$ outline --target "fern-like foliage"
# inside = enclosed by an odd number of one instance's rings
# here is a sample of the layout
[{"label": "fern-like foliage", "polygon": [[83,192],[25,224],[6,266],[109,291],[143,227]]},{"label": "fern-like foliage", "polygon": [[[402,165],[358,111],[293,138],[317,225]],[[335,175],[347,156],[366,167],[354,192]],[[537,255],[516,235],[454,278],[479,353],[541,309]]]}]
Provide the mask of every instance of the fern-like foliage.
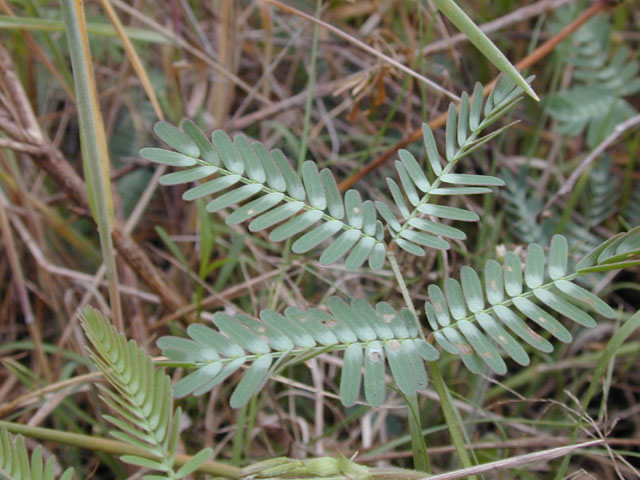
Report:
[{"label": "fern-like foliage", "polygon": [[190,120],[183,120],[180,130],[163,121],[155,125],[155,133],[176,152],[158,148],[145,148],[140,151],[141,156],[153,162],[189,169],[164,175],[159,182],[165,185],[178,185],[206,179],[204,183],[187,190],[182,197],[187,201],[211,195],[216,197],[206,205],[207,211],[214,212],[249,200],[227,217],[226,223],[232,225],[251,220],[248,227],[250,231],[257,232],[276,226],[269,234],[270,241],[279,242],[305,232],[292,243],[294,253],[305,253],[338,234],[336,239],[323,253],[320,262],[329,266],[347,253],[346,266],[350,269],[359,268],[367,259],[371,268],[380,269],[384,262],[386,250],[382,223],[378,220],[374,204],[368,200],[364,201],[356,190],[348,190],[344,196],[339,192],[335,179],[329,168],[319,171],[315,162],[309,160],[303,164],[300,177],[281,151],[276,149],[269,151],[260,143],[252,143],[243,135],[236,135],[232,141],[223,131],[213,131],[210,142]]},{"label": "fern-like foliage", "polygon": [[391,373],[399,389],[408,396],[425,387],[428,383],[423,362],[436,360],[439,355],[437,350],[420,337],[416,317],[408,310],[396,311],[387,303],[378,303],[375,308],[365,301],[357,299],[348,304],[334,296],[328,300],[329,313],[313,308],[306,311],[291,307],[287,308],[282,315],[270,310],[262,310],[259,320],[243,314],[232,316],[218,312],[212,317],[217,330],[198,324],[188,326],[187,333],[192,338],[162,337],[157,344],[174,364],[197,368],[174,385],[174,392],[179,397],[192,393],[198,395],[207,392],[246,364],[251,364],[229,399],[232,407],[239,407],[246,403],[278,368],[306,360],[321,353],[333,351],[344,351],[344,365],[341,376],[340,397],[344,405],[352,405],[358,398],[364,374],[364,389],[366,400],[373,405],[379,405],[384,401],[385,387],[385,364],[389,365]]},{"label": "fern-like foliage", "polygon": [[[55,480],[55,459],[52,455],[45,461],[43,460],[42,447],[36,446],[30,457],[21,435],[15,436],[8,433],[3,427],[0,431],[0,478],[7,478],[11,480]],[[73,477],[73,469],[69,467],[59,478],[59,480],[71,480]]]},{"label": "fern-like foliage", "polygon": [[609,156],[605,155],[599,161],[589,172],[588,190],[581,203],[583,204],[583,215],[585,216],[587,223],[586,227],[592,228],[601,224],[616,213],[620,196],[620,188],[618,180],[613,171],[612,164]]},{"label": "fern-like foliage", "polygon": [[628,202],[624,212],[624,217],[628,224],[633,227],[640,226],[640,183],[634,187],[632,191]]},{"label": "fern-like foliage", "polygon": [[534,243],[529,245],[524,269],[521,259],[512,252],[507,253],[503,266],[494,260],[488,260],[484,267],[484,283],[471,267],[462,267],[459,281],[448,277],[444,283],[444,291],[436,285],[428,286],[429,300],[425,305],[425,310],[436,341],[444,350],[459,355],[470,370],[476,373],[481,371],[483,362],[498,374],[506,373],[506,365],[495,345],[499,345],[506,354],[518,363],[524,365],[529,364],[529,356],[516,339],[504,327],[534,348],[549,353],[553,348],[550,342],[537,333],[523,320],[522,316],[561,342],[568,343],[572,338],[570,332],[548,312],[566,317],[586,327],[595,327],[595,320],[587,313],[566,300],[567,296],[609,318],[614,316],[613,310],[594,294],[570,281],[579,275],[567,273],[568,247],[565,237],[557,235],[552,238],[550,251],[547,257],[542,246]]},{"label": "fern-like foliage", "polygon": [[[549,96],[546,100],[549,113],[559,122],[558,132],[574,136],[587,130],[586,141],[591,149],[610,134],[615,126],[636,113],[635,109],[623,98],[640,91],[640,63],[637,59],[637,54],[624,44],[613,51],[610,45],[610,27],[606,17],[600,16],[593,19],[578,30],[564,46],[561,50],[562,60],[573,67],[574,84],[566,91]],[[562,24],[567,24],[571,19],[571,8],[560,12]]]},{"label": "fern-like foliage", "polygon": [[553,230],[550,219],[545,219],[541,222],[537,222],[537,217],[543,206],[542,202],[533,188],[529,188],[526,181],[528,174],[528,168],[523,168],[516,179],[508,170],[501,171],[501,177],[505,180],[506,188],[501,190],[500,196],[504,201],[506,221],[509,226],[509,231],[519,240],[528,243],[547,243]]},{"label": "fern-like foliage", "polygon": [[184,120],[179,129],[165,122],[156,123],[155,134],[176,151],[159,148],[143,148],[139,155],[153,162],[186,169],[164,175],[159,182],[165,185],[176,185],[199,181],[204,182],[186,191],[182,197],[187,201],[207,196],[216,197],[206,205],[207,212],[215,212],[234,205],[236,209],[225,220],[230,226],[250,220],[249,231],[256,232],[274,227],[268,236],[271,241],[278,242],[300,235],[290,247],[296,253],[304,253],[335,237],[322,252],[319,262],[328,266],[346,255],[345,266],[352,271],[367,262],[372,269],[382,268],[388,250],[384,235],[383,223],[377,218],[378,212],[386,222],[394,243],[414,255],[425,255],[424,248],[449,249],[448,239],[465,239],[465,234],[459,229],[423,218],[427,217],[451,220],[476,221],[479,217],[469,210],[436,204],[433,198],[491,192],[490,187],[501,186],[505,182],[493,176],[453,173],[459,161],[503,131],[508,125],[482,137],[482,132],[500,118],[520,99],[522,91],[505,78],[501,79],[484,103],[481,84],[477,84],[472,99],[467,93],[463,93],[459,114],[452,103],[449,108],[446,130],[445,161],[443,166],[433,133],[427,125],[422,126],[430,173],[426,173],[412,154],[406,150],[400,150],[396,168],[400,184],[388,177],[387,183],[401,219],[384,202],[364,200],[356,189],[349,190],[342,196],[330,169],[319,170],[315,162],[307,161],[302,165],[300,176],[279,149],[269,151],[259,142],[252,143],[243,135],[237,135],[231,140],[223,131],[213,131],[210,142],[191,120]]},{"label": "fern-like foliage", "polygon": [[[557,228],[562,217],[562,213],[554,205],[544,215],[540,215],[543,205],[535,185],[529,185],[526,180],[529,174],[529,169],[523,169],[516,179],[512,174],[506,170],[501,173],[501,177],[505,179],[506,188],[501,190],[500,196],[503,201],[505,212],[505,220],[508,226],[508,231],[518,240],[527,244],[531,243],[548,244]],[[598,173],[590,185],[591,192],[587,195],[583,195],[580,199],[580,206],[586,218],[586,225],[581,225],[574,222],[568,222],[564,228],[564,233],[572,247],[573,252],[579,257],[587,254],[602,242],[602,238],[588,230],[590,226],[594,226],[608,217],[610,213],[601,207],[602,204],[610,205],[609,200],[602,191],[609,191],[611,179],[605,180]],[[616,198],[617,194],[610,192],[612,197]],[[595,198],[602,203],[596,203]]]},{"label": "fern-like foliage", "polygon": [[497,373],[507,373],[503,354],[526,366],[529,361],[526,345],[543,352],[553,351],[552,343],[531,328],[531,322],[561,342],[570,342],[571,334],[553,315],[566,317],[585,327],[595,327],[596,321],[584,308],[589,308],[608,318],[615,316],[613,310],[600,298],[572,281],[585,273],[623,268],[640,264],[640,227],[605,242],[579,262],[572,273],[568,272],[569,251],[565,236],[554,235],[548,255],[538,243],[529,245],[524,269],[521,259],[513,253],[507,254],[503,265],[491,259],[485,265],[484,280],[470,267],[462,267],[460,281],[446,278],[443,290],[434,284],[428,287],[429,300],[424,307],[431,331],[425,341],[414,314],[408,310],[396,311],[388,303],[380,302],[374,307],[362,299],[355,299],[349,304],[336,297],[328,298],[328,312],[315,308],[304,311],[290,306],[281,314],[271,310],[263,310],[258,319],[242,314],[232,316],[219,312],[212,317],[215,328],[199,324],[190,325],[187,330],[190,339],[171,336],[159,338],[158,345],[169,360],[166,364],[195,369],[174,385],[174,393],[179,396],[204,394],[246,365],[246,371],[231,396],[230,402],[233,407],[243,406],[277,370],[327,352],[344,351],[340,385],[340,399],[345,406],[357,401],[363,383],[366,401],[375,406],[384,402],[386,364],[399,390],[408,395],[426,387],[427,381],[424,362],[438,360],[439,352],[430,341],[443,350],[460,357],[471,371],[480,372],[484,362]]},{"label": "fern-like foliage", "polygon": [[118,429],[109,433],[117,439],[145,450],[152,459],[134,455],[125,455],[120,458],[124,462],[161,472],[161,475],[144,475],[145,480],[178,479],[183,478],[195,471],[212,453],[210,449],[203,450],[176,471],[174,467],[179,431],[180,408],[174,410],[170,380],[163,370],[155,368],[151,358],[132,340],[128,341],[122,334],[117,333],[114,327],[95,309],[88,307],[83,310],[83,328],[92,346],[91,357],[115,391],[99,384],[102,399],[120,418],[109,415],[103,417]]},{"label": "fern-like foliage", "polygon": [[578,277],[587,273],[604,271],[629,267],[640,263],[640,227],[630,231],[616,235],[596,248],[577,264],[573,273],[568,272],[568,245],[564,236],[553,235],[548,255],[538,243],[529,245],[524,269],[520,257],[509,251],[502,266],[492,259],[485,263],[483,283],[471,267],[462,267],[459,281],[449,278],[445,280],[444,291],[436,285],[428,286],[429,301],[425,303],[425,311],[435,339],[442,349],[460,356],[467,367],[475,373],[480,372],[484,363],[497,373],[506,374],[506,365],[499,349],[520,365],[529,364],[529,356],[516,338],[542,352],[553,351],[553,345],[530,327],[532,323],[561,342],[567,343],[572,340],[571,334],[553,315],[565,317],[585,327],[594,327],[597,323],[582,307],[586,307],[608,318],[613,318],[615,314],[611,307],[591,292],[573,282]]},{"label": "fern-like foliage", "polygon": [[426,216],[442,219],[465,221],[478,221],[478,214],[465,209],[435,204],[434,199],[444,196],[479,194],[491,192],[489,187],[504,186],[504,181],[494,176],[452,173],[459,161],[502,132],[508,125],[481,137],[482,132],[495,122],[520,100],[522,91],[503,76],[483,104],[482,85],[476,84],[471,100],[466,92],[462,94],[459,113],[454,104],[450,104],[446,124],[444,166],[432,131],[427,124],[423,124],[423,137],[430,169],[429,176],[425,174],[412,154],[406,150],[401,150],[395,165],[402,188],[391,178],[386,179],[396,207],[400,214],[400,219],[382,202],[376,202],[377,207],[388,226],[394,241],[401,248],[415,255],[424,255],[424,247],[448,250],[449,244],[444,238],[464,240],[466,236],[460,229],[421,218]]}]

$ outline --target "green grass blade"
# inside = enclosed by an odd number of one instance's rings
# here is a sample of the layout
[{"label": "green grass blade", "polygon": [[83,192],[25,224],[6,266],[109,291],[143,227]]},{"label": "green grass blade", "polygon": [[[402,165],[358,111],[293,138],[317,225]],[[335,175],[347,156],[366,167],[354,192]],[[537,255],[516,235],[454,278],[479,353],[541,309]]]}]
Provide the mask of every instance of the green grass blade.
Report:
[{"label": "green grass blade", "polygon": [[97,94],[90,54],[87,28],[82,3],[71,0],[63,0],[62,6],[73,71],[80,130],[80,137],[86,185],[92,214],[98,226],[103,257],[105,263],[114,322],[118,330],[122,331],[123,325],[118,285],[118,281],[114,250],[111,235],[114,218],[110,178],[110,169],[109,154],[105,132]]},{"label": "green grass blade", "polygon": [[506,57],[466,14],[453,0],[433,0],[440,11],[462,32],[468,37],[469,41],[475,45],[493,64],[517,85],[525,91],[530,96],[537,101],[539,100],[537,95],[518,71],[509,61]]}]

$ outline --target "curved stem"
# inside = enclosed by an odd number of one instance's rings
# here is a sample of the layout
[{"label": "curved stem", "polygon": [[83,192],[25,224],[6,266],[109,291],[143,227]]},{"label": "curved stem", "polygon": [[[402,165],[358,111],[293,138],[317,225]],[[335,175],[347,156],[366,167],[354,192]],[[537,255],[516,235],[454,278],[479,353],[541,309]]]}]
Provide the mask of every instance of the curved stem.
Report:
[{"label": "curved stem", "polygon": [[[464,432],[464,428],[460,420],[460,417],[455,406],[438,365],[436,362],[427,362],[427,366],[431,380],[440,400],[441,407],[450,435],[458,456],[464,468],[468,468],[473,466],[465,445]],[[469,476],[468,480],[476,480],[476,476]]]},{"label": "curved stem", "polygon": [[[437,362],[427,362],[427,367],[435,389],[438,395],[445,420],[453,443],[462,465],[466,468],[473,466],[470,458],[466,450],[464,438],[464,429],[460,421],[460,417],[453,402]],[[406,305],[412,312],[418,327],[419,333],[424,340],[424,333],[421,326],[409,292],[397,262],[394,251],[391,249],[387,251],[387,256]],[[416,438],[412,432],[411,444],[414,452],[420,451],[427,446],[422,442],[418,441],[423,439],[420,432],[420,438]],[[415,423],[420,428],[421,423],[419,413],[419,409],[415,408],[415,418],[413,422],[410,422],[410,428]],[[475,480],[476,476],[470,476],[469,480]]]}]

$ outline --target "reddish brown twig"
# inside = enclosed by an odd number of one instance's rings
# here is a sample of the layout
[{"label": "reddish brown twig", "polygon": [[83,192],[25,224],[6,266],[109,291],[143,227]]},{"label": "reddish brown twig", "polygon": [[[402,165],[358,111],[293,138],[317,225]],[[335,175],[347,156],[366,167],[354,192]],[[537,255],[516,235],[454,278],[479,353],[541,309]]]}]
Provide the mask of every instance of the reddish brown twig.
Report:
[{"label": "reddish brown twig", "polygon": [[[545,57],[561,42],[565,39],[577,29],[598,13],[614,6],[605,0],[600,0],[592,5],[577,18],[554,36],[541,45],[529,55],[515,65],[518,69],[523,70],[533,65]],[[340,191],[345,191],[369,173],[383,164],[393,156],[398,150],[403,148],[422,137],[422,129],[418,128],[411,133],[408,137],[402,140],[382,154],[372,162],[366,165],[356,173],[344,180],[339,185]],[[447,112],[445,112],[428,123],[433,130],[442,126],[446,123],[447,116]],[[495,79],[483,88],[483,95],[487,95],[493,87],[497,79]]]}]

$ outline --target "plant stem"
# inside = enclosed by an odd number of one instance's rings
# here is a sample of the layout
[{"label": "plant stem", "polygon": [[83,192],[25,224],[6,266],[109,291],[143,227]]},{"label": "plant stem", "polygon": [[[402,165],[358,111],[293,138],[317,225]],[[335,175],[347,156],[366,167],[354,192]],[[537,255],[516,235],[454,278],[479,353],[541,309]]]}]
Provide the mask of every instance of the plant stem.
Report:
[{"label": "plant stem", "polygon": [[[436,362],[427,362],[427,366],[431,380],[440,400],[441,407],[450,435],[458,456],[464,468],[468,468],[473,466],[465,446],[463,426],[459,420],[460,418],[454,404],[438,365]],[[470,476],[468,480],[476,480],[476,476]]]},{"label": "plant stem", "polygon": [[[141,448],[121,442],[92,436],[59,431],[45,428],[28,426],[0,420],[0,428],[6,428],[10,433],[21,434],[30,438],[52,441],[81,448],[119,455],[134,455],[145,458],[156,459],[146,451]],[[240,468],[213,461],[205,461],[197,470],[212,475],[235,479],[240,477]],[[192,458],[188,455],[176,454],[175,466],[182,466]]]},{"label": "plant stem", "polygon": [[415,393],[405,398],[407,402],[409,410],[408,419],[409,417],[409,426],[413,453],[414,469],[422,472],[431,473],[431,467],[426,444],[422,430],[419,404],[417,394]]},{"label": "plant stem", "polygon": [[109,154],[92,65],[83,4],[77,0],[64,0],[61,5],[63,13],[74,78],[80,130],[80,139],[85,177],[90,209],[97,225],[107,277],[109,294],[114,324],[120,333],[124,329],[118,285],[117,268],[112,238],[114,219],[114,210],[109,173],[110,167]]},{"label": "plant stem", "polygon": [[[303,123],[303,128],[298,158],[297,170],[300,171],[305,160],[309,134],[312,107],[316,77],[317,56],[319,33],[319,26],[316,24],[314,28],[311,53],[311,60],[309,68],[308,89],[308,93],[305,106],[305,111]],[[316,5],[316,10],[315,15],[319,18],[322,8],[322,0],[317,0]]]},{"label": "plant stem", "polygon": [[406,305],[413,314],[419,334],[422,339],[425,339],[424,333],[418,319],[417,313],[415,309],[409,292],[397,262],[393,249],[389,249],[387,252],[387,257]]},{"label": "plant stem", "polygon": [[[465,468],[473,466],[470,458],[466,450],[464,438],[464,431],[460,421],[460,417],[457,412],[438,365],[436,362],[427,362],[427,367],[434,386],[439,398],[442,410],[451,438],[461,462]],[[424,333],[420,324],[409,292],[397,262],[394,251],[390,249],[386,254],[400,289],[407,307],[413,312],[420,336],[424,339]],[[426,453],[426,446],[421,434],[422,444],[418,443],[412,428],[414,426],[412,421],[410,421],[411,438],[412,448],[415,454],[423,449]],[[421,427],[421,423],[418,409],[416,409],[416,420],[419,430]],[[471,476],[469,480],[475,480],[476,476]],[[417,459],[414,459],[417,469]]]}]

